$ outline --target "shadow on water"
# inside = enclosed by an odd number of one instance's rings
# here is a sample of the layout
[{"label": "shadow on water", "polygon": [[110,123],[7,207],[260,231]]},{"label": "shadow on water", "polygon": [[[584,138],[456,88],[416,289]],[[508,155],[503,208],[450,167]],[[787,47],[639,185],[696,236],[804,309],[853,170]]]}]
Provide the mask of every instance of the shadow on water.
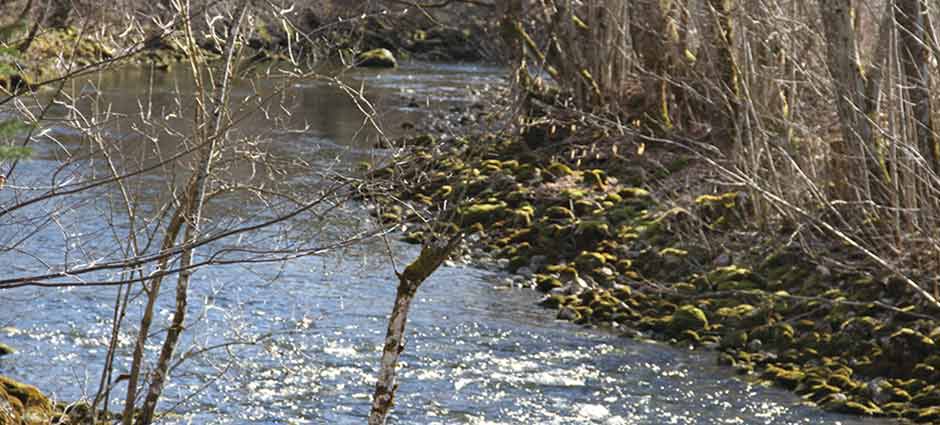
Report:
[{"label": "shadow on water", "polygon": [[[553,320],[553,312],[536,307],[538,293],[498,288],[499,273],[472,268],[444,267],[421,290],[409,323],[410,336],[402,370],[402,382],[391,424],[874,424],[887,422],[826,413],[801,405],[798,398],[782,390],[752,385],[733,377],[730,370],[715,366],[715,355],[625,339]],[[164,419],[169,423],[230,424],[363,424],[394,291],[394,274],[382,243],[361,245],[330,255],[264,265],[215,267],[198,271],[192,286],[189,327],[180,353],[214,345],[218,348],[193,357],[176,370],[162,408],[175,411]],[[30,287],[0,292],[0,338],[19,349],[19,354],[0,359],[0,372],[32,383],[66,401],[88,396],[94,391],[108,339],[114,288],[35,289]],[[290,87],[283,100],[290,113],[283,130],[273,132],[276,149],[322,167],[347,161],[351,152],[367,153],[374,142],[357,107],[328,83],[304,82]],[[500,83],[500,69],[459,65],[409,64],[395,71],[355,71],[347,77],[351,84],[362,85],[384,113],[378,117],[390,130],[404,120],[414,120],[426,110],[414,106],[474,102],[467,90]],[[187,107],[174,100],[192,91],[192,83],[181,73],[151,74],[143,70],[125,69],[95,79],[110,109],[134,116],[146,102],[169,127],[183,125]],[[97,214],[95,199],[77,203],[64,220],[92,232],[108,218]],[[49,180],[47,168],[54,158],[50,149],[22,166],[20,184]],[[38,236],[33,249],[53,258],[69,239],[51,230]],[[108,133],[121,143],[144,143],[130,123],[108,127]],[[118,373],[126,370],[134,329],[122,333]],[[36,263],[7,254],[2,260],[18,273],[34,270]],[[392,242],[399,262],[415,257],[417,248]],[[169,136],[153,142],[163,152],[172,151],[178,141]],[[172,172],[151,177],[150,186],[167,186],[174,176]],[[236,131],[250,134],[262,123],[247,117]],[[65,129],[52,126],[50,134],[79,147]],[[309,183],[301,166],[285,179]],[[255,91],[246,85],[237,88],[234,96],[251,97]],[[172,308],[166,299],[158,318],[166,321]],[[366,216],[365,211],[353,208],[345,213]],[[166,194],[151,187],[153,199]],[[138,312],[142,301],[137,298],[131,312]],[[105,238],[98,243],[106,248],[113,240]],[[263,93],[267,82],[255,81]]]}]

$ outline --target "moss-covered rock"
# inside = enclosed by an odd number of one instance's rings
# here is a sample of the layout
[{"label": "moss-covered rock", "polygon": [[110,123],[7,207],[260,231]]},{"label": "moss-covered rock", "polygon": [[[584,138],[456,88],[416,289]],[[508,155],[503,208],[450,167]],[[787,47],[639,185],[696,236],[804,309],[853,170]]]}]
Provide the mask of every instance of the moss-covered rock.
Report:
[{"label": "moss-covered rock", "polygon": [[53,406],[49,399],[45,396],[35,387],[14,380],[4,376],[0,376],[0,413],[0,419],[12,419],[9,425],[46,425],[53,419]]},{"label": "moss-covered rock", "polygon": [[381,48],[379,49],[374,49],[363,52],[357,55],[356,60],[356,65],[360,67],[383,68],[394,68],[398,66],[397,60],[392,52],[387,49]]},{"label": "moss-covered rock", "polygon": [[763,375],[764,378],[772,381],[777,384],[782,386],[785,388],[793,390],[805,379],[806,375],[805,373],[795,368],[787,369],[772,364],[767,366]]},{"label": "moss-covered rock", "polygon": [[0,343],[0,356],[3,356],[13,354],[16,352],[12,347],[6,344],[2,343]]},{"label": "moss-covered rock", "polygon": [[917,410],[916,415],[912,415],[909,418],[914,420],[919,423],[940,423],[940,406],[934,406],[930,407]]},{"label": "moss-covered rock", "polygon": [[719,226],[733,225],[742,222],[744,215],[742,210],[743,202],[745,198],[743,194],[738,192],[723,193],[725,194],[712,195],[708,194],[699,196],[695,201],[695,206],[694,213],[699,217],[713,229]]},{"label": "moss-covered rock", "polygon": [[553,206],[545,209],[545,216],[554,219],[559,220],[570,219],[574,219],[575,217],[574,213],[568,208],[561,206]]},{"label": "moss-covered rock", "polygon": [[558,162],[554,162],[547,167],[545,171],[552,176],[557,178],[567,176],[573,175],[576,173],[570,167],[564,164]]},{"label": "moss-covered rock", "polygon": [[473,204],[460,208],[459,212],[461,223],[466,226],[478,223],[481,224],[488,224],[505,218],[507,213],[507,204],[504,202],[498,202],[494,203],[483,203]]},{"label": "moss-covered rock", "polygon": [[690,305],[683,305],[676,310],[669,318],[667,322],[666,328],[669,333],[674,336],[679,336],[684,330],[703,331],[708,329],[708,320],[706,315],[700,308]]}]

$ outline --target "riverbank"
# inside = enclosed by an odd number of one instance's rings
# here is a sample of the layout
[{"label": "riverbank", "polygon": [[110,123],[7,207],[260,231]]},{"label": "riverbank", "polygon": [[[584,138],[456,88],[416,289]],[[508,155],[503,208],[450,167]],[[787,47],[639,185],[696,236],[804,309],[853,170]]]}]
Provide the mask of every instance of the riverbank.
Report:
[{"label": "riverbank", "polygon": [[[445,221],[475,235],[468,247],[474,259],[491,259],[527,285],[546,293],[542,305],[557,309],[557,318],[587,325],[605,327],[628,336],[660,339],[677,345],[715,349],[720,363],[733,368],[747,379],[779,385],[830,411],[897,418],[923,423],[940,422],[940,355],[935,353],[940,330],[935,311],[920,302],[906,282],[888,273],[834,270],[806,255],[783,228],[761,228],[748,221],[750,202],[745,193],[721,186],[710,168],[682,150],[646,145],[570,121],[568,126],[555,122],[552,127],[528,128],[522,135],[478,134],[466,138],[421,134],[397,141],[395,148],[405,148],[411,163],[398,169],[379,169],[372,176],[405,183],[391,188],[406,204],[378,195],[383,221],[416,221],[444,208]],[[470,122],[498,121],[487,108],[450,118]],[[834,242],[827,252],[835,259],[848,258],[845,248]],[[420,230],[408,232],[404,239],[419,243],[425,235]]]}]

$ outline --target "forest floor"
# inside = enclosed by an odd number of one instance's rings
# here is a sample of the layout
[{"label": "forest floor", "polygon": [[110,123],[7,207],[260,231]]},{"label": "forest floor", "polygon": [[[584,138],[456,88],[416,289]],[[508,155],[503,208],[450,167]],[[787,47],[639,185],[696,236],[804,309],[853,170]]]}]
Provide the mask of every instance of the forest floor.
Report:
[{"label": "forest floor", "polygon": [[[400,181],[375,193],[383,206],[377,214],[386,222],[422,222],[448,204],[443,216],[448,225],[474,235],[466,247],[472,258],[497,264],[516,276],[516,281],[546,293],[541,304],[557,310],[557,318],[605,328],[631,337],[660,339],[678,345],[718,350],[718,362],[735,370],[747,379],[779,385],[830,411],[890,417],[921,423],[940,423],[940,323],[937,310],[922,303],[904,280],[887,273],[837,268],[806,253],[788,230],[757,225],[746,193],[724,183],[715,169],[681,148],[648,145],[579,121],[553,117],[518,134],[481,131],[478,123],[508,121],[490,107],[437,117],[436,131],[420,130],[393,143],[410,159],[371,172],[380,181]],[[836,260],[857,260],[858,255],[834,242],[824,254]],[[408,232],[404,239],[417,244],[425,239],[427,229]],[[460,130],[457,122],[474,123],[471,129]],[[398,196],[382,196],[384,189]]]}]

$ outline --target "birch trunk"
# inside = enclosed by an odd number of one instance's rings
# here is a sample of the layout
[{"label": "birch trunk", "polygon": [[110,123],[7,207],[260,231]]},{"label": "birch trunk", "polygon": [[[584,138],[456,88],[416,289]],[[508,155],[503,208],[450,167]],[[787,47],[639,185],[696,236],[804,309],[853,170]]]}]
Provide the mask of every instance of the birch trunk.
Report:
[{"label": "birch trunk", "polygon": [[446,241],[440,240],[426,244],[416,260],[404,269],[403,273],[398,274],[399,282],[394,305],[389,320],[376,388],[374,393],[372,408],[368,421],[368,425],[384,425],[392,407],[397,386],[397,363],[405,347],[405,341],[404,334],[410,305],[419,287],[441,264],[449,255],[460,241],[461,235],[457,234]]}]

